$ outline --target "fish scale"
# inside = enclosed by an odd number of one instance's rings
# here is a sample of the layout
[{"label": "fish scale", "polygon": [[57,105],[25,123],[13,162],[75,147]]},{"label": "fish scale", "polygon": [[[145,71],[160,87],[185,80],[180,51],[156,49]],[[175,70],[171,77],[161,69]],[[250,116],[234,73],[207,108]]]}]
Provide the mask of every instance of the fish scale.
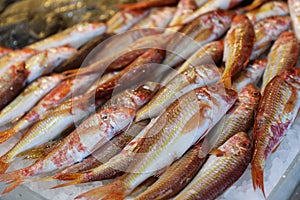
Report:
[{"label": "fish scale", "polygon": [[[223,153],[223,155],[216,155],[213,153],[208,159],[202,168],[194,178],[190,184],[177,196],[173,199],[176,200],[199,199],[207,200],[214,199],[218,196],[234,183],[243,173],[247,167],[250,161],[251,157],[251,143],[249,138],[245,132],[239,132],[230,138],[220,147],[216,150]],[[238,151],[234,150],[238,147]]]}]

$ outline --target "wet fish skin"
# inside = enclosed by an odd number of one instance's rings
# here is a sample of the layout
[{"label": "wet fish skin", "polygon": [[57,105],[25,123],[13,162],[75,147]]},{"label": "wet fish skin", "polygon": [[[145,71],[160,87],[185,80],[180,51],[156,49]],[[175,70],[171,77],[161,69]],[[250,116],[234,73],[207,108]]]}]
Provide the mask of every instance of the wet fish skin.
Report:
[{"label": "wet fish skin", "polygon": [[[236,99],[236,92],[230,89],[226,89],[220,84],[213,87],[200,88],[188,93],[169,106],[167,110],[156,121],[145,134],[141,142],[134,151],[135,154],[134,163],[130,164],[127,170],[131,174],[125,174],[113,182],[100,188],[96,188],[80,195],[74,199],[87,198],[85,199],[108,198],[123,198],[131,192],[137,186],[160,169],[161,169],[172,163],[177,158],[181,157],[188,148],[199,139],[205,135],[207,130],[217,122],[219,117],[220,113],[226,112]],[[196,110],[200,110],[202,117],[199,117],[199,112]],[[184,111],[190,112],[187,115]],[[185,110],[182,112],[181,109]]]},{"label": "wet fish skin", "polygon": [[259,89],[252,84],[246,86],[239,92],[237,100],[231,109],[227,113],[219,123],[210,131],[206,137],[212,149],[213,148],[217,148],[222,145],[231,137],[238,132],[248,132],[253,125],[255,113],[257,112],[258,107],[261,96]]},{"label": "wet fish skin", "polygon": [[[191,56],[195,52],[204,45],[217,39],[223,35],[227,30],[230,26],[233,17],[236,14],[230,11],[222,10],[216,10],[204,14],[198,17],[198,18],[183,26],[175,36],[168,42],[167,49],[171,53],[167,55],[163,63],[163,64],[173,67]],[[187,45],[190,48],[186,48]]]},{"label": "wet fish skin", "polygon": [[274,16],[265,19],[258,22],[254,25],[255,37],[254,45],[251,56],[250,55],[250,60],[252,60],[256,59],[269,49],[272,43],[272,41],[276,40],[281,33],[288,30],[289,29],[291,20],[289,16]]},{"label": "wet fish skin", "polygon": [[247,66],[253,48],[255,36],[254,29],[249,19],[244,15],[237,15],[233,20],[231,27],[227,33],[225,37],[224,46],[224,53],[223,60],[225,63],[225,70],[222,77],[222,80],[226,87],[231,88],[231,84],[232,78],[244,68]]},{"label": "wet fish skin", "polygon": [[25,64],[23,61],[22,63],[18,63],[11,65],[7,71],[0,77],[0,96],[2,97],[0,103],[0,110],[4,108],[15,97],[16,97],[18,93],[22,90],[25,85],[25,84],[28,74],[27,70],[25,68]]},{"label": "wet fish skin", "polygon": [[144,18],[150,13],[149,10],[124,10],[118,12],[110,19],[106,22],[107,29],[106,32],[108,33],[112,33],[119,34],[124,32],[130,29],[133,25],[137,23]]},{"label": "wet fish skin", "polygon": [[274,152],[284,137],[296,118],[300,105],[300,68],[289,68],[272,79],[268,84],[262,97],[256,117],[252,133],[254,142],[254,150],[251,163],[253,187],[256,189],[260,188],[265,195],[264,186],[264,169],[265,163],[272,151]]},{"label": "wet fish skin", "polygon": [[257,85],[259,81],[263,75],[265,69],[267,65],[267,59],[263,59],[265,60],[256,60],[252,62],[243,70],[241,72],[238,76],[238,77],[233,80],[234,87],[239,93],[246,85],[251,84]]},{"label": "wet fish skin", "polygon": [[188,92],[192,91],[194,89],[205,86],[213,84],[221,79],[221,72],[218,67],[212,64],[206,65],[199,65],[194,67],[192,66],[188,69],[184,71],[176,76],[155,95],[150,101],[150,102],[138,111],[135,121],[140,121],[148,118],[152,118],[156,117],[162,113],[167,107],[177,99]]},{"label": "wet fish skin", "polygon": [[291,20],[292,18],[293,29],[295,33],[298,40],[299,42],[300,40],[300,27],[299,29],[300,25],[300,5],[299,1],[295,0],[288,0],[288,5],[290,12]]},{"label": "wet fish skin", "polygon": [[253,24],[263,19],[273,16],[284,16],[289,14],[289,11],[287,3],[282,1],[271,1],[264,4],[258,8],[253,10],[246,13],[246,15]]},{"label": "wet fish skin", "polygon": [[182,158],[180,158],[176,161],[160,176],[158,180],[149,187],[148,187],[146,191],[134,198],[136,200],[161,199],[159,200],[165,199],[169,199],[174,196],[182,190],[192,179],[197,173],[205,161],[206,160],[206,156],[209,152],[209,146],[207,142],[202,142],[194,146],[184,154]]},{"label": "wet fish skin", "polygon": [[111,141],[107,143],[102,147],[97,150],[91,155],[79,163],[68,167],[55,176],[55,178],[59,179],[67,176],[64,176],[64,174],[77,173],[87,171],[97,167],[107,162],[114,156],[122,150],[137,134],[141,132],[144,127],[148,124],[148,120],[136,123],[135,123],[123,132],[114,137]]},{"label": "wet fish skin", "polygon": [[239,132],[226,141],[225,143],[213,152],[212,151],[210,156],[199,172],[194,178],[190,184],[178,195],[173,199],[178,200],[197,199],[202,200],[211,200],[215,199],[234,183],[236,181],[237,181],[244,172],[250,162],[251,158],[251,141],[246,133],[242,132]]},{"label": "wet fish skin", "polygon": [[37,51],[29,49],[23,49],[19,50],[15,50],[5,55],[0,58],[0,76],[2,76],[12,65],[16,65],[18,63],[26,61],[28,58],[37,53]]},{"label": "wet fish skin", "polygon": [[25,67],[28,71],[29,74],[27,79],[27,83],[30,83],[40,77],[44,75],[50,74],[57,66],[66,59],[75,54],[77,50],[73,48],[69,47],[59,47],[55,48],[50,48],[46,50],[37,53],[25,61]]},{"label": "wet fish skin", "polygon": [[193,20],[194,20],[201,15],[205,13],[207,13],[211,11],[221,9],[228,10],[241,3],[243,1],[241,0],[231,0],[227,1],[217,0],[210,0],[199,8],[184,19],[178,24],[185,24],[190,22]]},{"label": "wet fish skin", "polygon": [[160,8],[154,8],[150,10],[150,14],[146,17],[137,23],[132,27],[129,29],[133,30],[131,29],[151,28],[165,28],[169,23],[171,19],[172,19],[176,9],[173,7],[162,7]]},{"label": "wet fish skin", "polygon": [[[76,130],[71,133],[54,149],[44,158],[25,168],[0,175],[0,181],[5,182],[14,183],[5,189],[2,194],[3,195],[12,190],[24,181],[26,178],[43,173],[48,172],[68,166],[82,160],[85,157],[94,152],[98,142],[105,138],[110,136],[126,127],[134,115],[134,111],[133,109],[120,106],[114,106],[100,111],[96,113],[97,119],[93,118],[89,118],[79,125]],[[95,132],[94,130],[95,124],[99,130]]]},{"label": "wet fish skin", "polygon": [[82,65],[85,59],[94,48],[95,48],[104,41],[109,38],[113,36],[115,34],[111,34],[105,33],[104,34],[97,37],[89,41],[85,44],[73,55],[67,59],[62,62],[59,66],[54,69],[55,72],[60,72],[60,73],[67,70],[74,69],[79,67],[83,67]]},{"label": "wet fish skin", "polygon": [[70,47],[77,48],[78,48],[84,44],[91,39],[98,36],[103,34],[106,30],[106,25],[100,22],[93,22],[89,23],[87,22],[85,23],[81,23],[73,26],[61,32],[55,34],[47,38],[27,46],[26,48],[38,50],[43,50],[55,47],[63,46],[66,45]]},{"label": "wet fish skin", "polygon": [[263,93],[266,86],[275,76],[282,72],[286,69],[296,66],[297,60],[298,60],[299,50],[298,42],[294,33],[289,31],[287,31],[280,34],[280,35],[274,43],[268,55],[268,63],[263,76],[263,80],[261,88],[262,93]]},{"label": "wet fish skin", "polygon": [[22,116],[27,112],[45,95],[64,79],[64,76],[59,74],[55,74],[51,76],[42,77],[36,81],[26,87],[26,89],[11,102],[3,109],[1,110],[0,115],[0,126],[2,126],[16,119],[17,118]]}]

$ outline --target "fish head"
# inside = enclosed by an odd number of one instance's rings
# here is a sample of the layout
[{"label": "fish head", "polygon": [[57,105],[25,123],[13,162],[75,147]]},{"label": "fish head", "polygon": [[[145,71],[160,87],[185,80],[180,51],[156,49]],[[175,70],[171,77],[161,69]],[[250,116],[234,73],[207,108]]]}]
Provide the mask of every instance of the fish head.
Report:
[{"label": "fish head", "polygon": [[226,26],[229,22],[229,27],[232,21],[235,17],[236,16],[236,12],[234,11],[225,10],[219,9],[220,10],[213,11],[211,12],[216,12],[217,15],[220,16],[220,20],[222,21],[225,26],[226,23]]},{"label": "fish head", "polygon": [[246,15],[242,14],[240,14],[236,15],[233,19],[232,23],[232,27],[236,26],[236,25],[240,26],[241,24],[250,23],[251,23],[249,19]]},{"label": "fish head", "polygon": [[108,120],[108,123],[116,130],[120,130],[131,123],[135,115],[135,111],[134,109],[122,106],[112,106],[102,111],[101,112],[101,117],[104,121]]},{"label": "fish head", "polygon": [[251,141],[247,133],[243,132],[239,132],[227,140],[220,148],[223,152],[224,151],[229,155],[241,155],[245,153],[250,151],[251,147]]},{"label": "fish head", "polygon": [[219,83],[207,87],[207,90],[210,95],[215,97],[216,99],[220,99],[220,98],[226,102],[226,103],[231,105],[236,101],[237,97],[237,92],[231,89],[226,88],[223,83],[219,82]]},{"label": "fish head", "polygon": [[246,99],[249,102],[247,103],[254,104],[258,104],[260,100],[261,96],[259,89],[254,86],[256,85],[250,84],[247,85],[243,88],[239,94],[239,100],[242,101]]},{"label": "fish head", "polygon": [[292,86],[298,89],[300,89],[300,68],[291,68],[289,69],[288,69],[281,74],[282,78],[286,81]]}]

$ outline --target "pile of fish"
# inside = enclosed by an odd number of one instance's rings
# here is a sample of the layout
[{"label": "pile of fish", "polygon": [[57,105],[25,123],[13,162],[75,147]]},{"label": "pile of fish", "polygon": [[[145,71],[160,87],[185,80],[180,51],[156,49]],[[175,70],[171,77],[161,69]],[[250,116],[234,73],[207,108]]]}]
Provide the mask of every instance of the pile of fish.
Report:
[{"label": "pile of fish", "polygon": [[[264,167],[271,153],[276,150],[296,118],[300,107],[300,68],[296,68],[299,55],[300,31],[300,0],[276,1],[255,0],[251,2],[240,0],[179,0],[146,0],[135,3],[117,5],[121,10],[106,22],[90,22],[80,23],[56,34],[17,50],[0,47],[0,128],[0,143],[8,144],[11,138],[21,136],[18,142],[0,157],[0,181],[9,184],[2,194],[8,193],[24,182],[33,181],[59,180],[64,181],[52,189],[76,184],[113,179],[108,183],[79,195],[74,199],[124,199],[128,197],[135,199],[215,199],[240,178],[250,164],[254,191],[259,188],[265,197],[264,182]],[[18,157],[35,160],[31,165],[15,170],[9,169]]]}]

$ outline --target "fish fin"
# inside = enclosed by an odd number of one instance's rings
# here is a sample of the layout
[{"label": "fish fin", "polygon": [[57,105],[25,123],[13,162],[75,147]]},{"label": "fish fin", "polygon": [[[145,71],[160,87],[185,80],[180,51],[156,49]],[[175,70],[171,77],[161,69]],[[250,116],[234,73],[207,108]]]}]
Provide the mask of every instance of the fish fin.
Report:
[{"label": "fish fin", "polygon": [[122,179],[119,179],[107,185],[96,188],[79,195],[80,196],[75,197],[75,200],[83,199],[88,200],[96,200],[100,199],[104,200],[123,200],[125,197],[125,188],[123,184]]},{"label": "fish fin", "polygon": [[210,153],[208,153],[216,156],[219,157],[226,156],[226,152],[223,151],[219,149],[212,149]]},{"label": "fish fin", "polygon": [[1,196],[6,194],[13,190],[17,187],[22,183],[24,182],[24,178],[22,177],[20,173],[22,171],[18,170],[17,171],[13,171],[5,174],[1,174],[0,177],[0,182],[6,182],[7,184],[11,184],[11,185],[4,189],[4,190],[1,194]]},{"label": "fish fin", "polygon": [[255,191],[257,187],[261,189],[264,196],[266,198],[265,192],[264,189],[264,179],[263,175],[264,177],[263,169],[259,168],[261,167],[258,168],[254,165],[252,165],[252,177],[253,187]]},{"label": "fish fin", "polygon": [[275,153],[279,147],[281,143],[282,142],[278,143],[272,151],[272,153]]},{"label": "fish fin", "polygon": [[12,163],[8,163],[4,161],[2,160],[4,159],[0,160],[0,174],[1,174],[5,173],[7,169],[8,169],[11,164]]},{"label": "fish fin", "polygon": [[222,79],[222,81],[225,87],[231,89],[232,87],[232,85],[231,76],[223,76]]},{"label": "fish fin", "polygon": [[145,6],[148,4],[145,2],[139,2],[135,3],[131,3],[123,4],[118,4],[114,6],[120,9],[132,10],[136,9],[140,9],[140,8]]},{"label": "fish fin", "polygon": [[68,186],[79,184],[82,183],[78,180],[74,180],[76,181],[71,181],[66,183],[60,184],[50,188],[50,189],[54,189]]},{"label": "fish fin", "polygon": [[12,128],[9,129],[4,131],[0,133],[0,144],[5,142],[14,135],[16,134],[15,130]]},{"label": "fish fin", "polygon": [[68,174],[61,174],[54,176],[55,179],[62,180],[77,180],[81,178],[82,176],[82,174],[78,173],[72,173]]}]

